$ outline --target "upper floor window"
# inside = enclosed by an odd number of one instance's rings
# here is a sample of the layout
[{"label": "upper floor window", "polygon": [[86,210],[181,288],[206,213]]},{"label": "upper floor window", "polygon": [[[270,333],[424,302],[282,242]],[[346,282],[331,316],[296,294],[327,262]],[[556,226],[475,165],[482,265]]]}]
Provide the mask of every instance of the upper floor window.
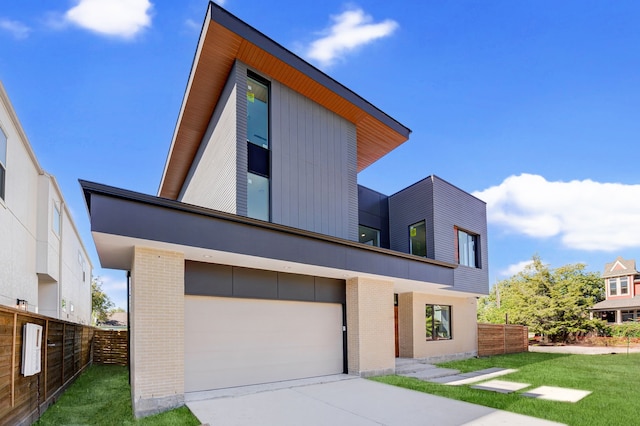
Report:
[{"label": "upper floor window", "polygon": [[609,295],[610,296],[625,295],[629,294],[629,282],[628,277],[624,276],[626,277],[610,278],[608,279]]},{"label": "upper floor window", "polygon": [[458,244],[458,264],[473,267],[479,267],[478,239],[479,241],[479,236],[459,229],[457,230]]},{"label": "upper floor window", "polygon": [[418,256],[425,257],[427,256],[426,241],[426,224],[424,220],[409,226],[410,248],[410,253]]},{"label": "upper floor window", "polygon": [[426,340],[439,340],[452,339],[452,331],[451,316],[452,310],[451,306],[443,305],[435,305],[427,304],[425,311],[425,318]]},{"label": "upper floor window", "polygon": [[0,129],[0,198],[4,200],[5,198],[6,162],[7,141],[7,137],[1,127]]},{"label": "upper floor window", "polygon": [[249,75],[247,81],[247,141],[269,150],[269,122],[268,118],[269,114],[269,90],[268,85]]},{"label": "upper floor window", "polygon": [[269,208],[270,204],[269,187],[269,179],[265,177],[249,172],[247,180],[247,216],[253,218],[268,221],[270,220]]},{"label": "upper floor window", "polygon": [[362,225],[359,225],[359,242],[365,244],[380,247],[380,230]]},{"label": "upper floor window", "polygon": [[629,293],[628,278],[629,277],[620,277],[620,294],[622,295],[627,294]]}]

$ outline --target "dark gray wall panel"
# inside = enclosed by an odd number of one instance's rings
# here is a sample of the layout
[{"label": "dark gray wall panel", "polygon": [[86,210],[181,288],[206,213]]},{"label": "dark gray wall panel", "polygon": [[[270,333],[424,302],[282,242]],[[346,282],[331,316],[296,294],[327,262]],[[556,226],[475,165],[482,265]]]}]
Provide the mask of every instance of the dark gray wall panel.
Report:
[{"label": "dark gray wall panel", "polygon": [[320,302],[329,302],[346,303],[346,294],[345,281],[335,279],[319,277],[315,277],[315,301]]},{"label": "dark gray wall panel", "polygon": [[[370,247],[338,239],[328,239],[322,235],[306,233],[292,228],[288,228],[188,205],[173,201],[96,184],[83,182],[84,192],[88,192],[92,231],[152,241],[157,241],[220,251],[321,266],[337,269],[374,274],[390,278],[408,278],[410,264],[419,272],[416,280],[447,285],[453,285],[453,269],[446,265],[434,264],[422,259]],[[121,256],[111,257],[117,264],[105,263],[101,257],[102,267],[129,270],[131,242],[123,242]]]},{"label": "dark gray wall panel", "polygon": [[447,182],[434,176],[434,217],[435,259],[452,263],[456,262],[456,241],[455,226],[478,235],[480,239],[480,260],[481,268],[476,268],[459,265],[454,274],[455,284],[454,289],[464,291],[487,294],[489,290],[488,265],[488,240],[486,210],[486,204],[477,198]]},{"label": "dark gray wall panel", "polygon": [[188,261],[185,264],[185,294],[198,295],[210,295],[227,296],[229,297],[233,295],[233,279],[231,266]]},{"label": "dark gray wall panel", "polygon": [[285,300],[304,301],[334,303],[346,303],[346,288],[345,281],[337,279],[254,269],[191,261],[185,261],[185,294],[194,295]]},{"label": "dark gray wall panel", "polygon": [[430,177],[418,182],[389,197],[389,216],[390,248],[405,253],[409,253],[409,226],[419,222],[425,219],[427,234],[427,257],[435,260],[434,239],[434,235],[433,228],[434,224],[433,209],[433,185],[432,178]]},{"label": "dark gray wall panel", "polygon": [[278,299],[278,273],[273,271],[267,271],[254,269],[233,267],[233,297],[241,297],[265,299]]},{"label": "dark gray wall panel", "polygon": [[372,228],[380,230],[380,246],[386,248],[390,248],[389,227],[389,206],[388,197],[382,194],[358,184],[358,220],[359,224]]},{"label": "dark gray wall panel", "polygon": [[[278,299],[283,300],[315,301],[314,277],[306,275],[281,273],[278,273]],[[343,286],[343,293],[344,291],[344,284]]]}]

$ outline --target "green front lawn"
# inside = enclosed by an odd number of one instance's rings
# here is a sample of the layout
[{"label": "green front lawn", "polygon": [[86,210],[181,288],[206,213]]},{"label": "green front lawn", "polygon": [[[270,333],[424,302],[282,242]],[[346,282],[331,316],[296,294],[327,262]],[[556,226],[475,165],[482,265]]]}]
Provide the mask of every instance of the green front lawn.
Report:
[{"label": "green front lawn", "polygon": [[555,421],[571,425],[607,425],[640,424],[640,414],[638,403],[640,396],[640,354],[592,355],[574,355],[539,353],[521,353],[437,364],[441,367],[452,368],[467,372],[493,367],[518,369],[519,371],[496,379],[532,384],[520,392],[526,392],[534,387],[546,385],[592,391],[592,393],[577,403],[547,401],[520,396],[518,392],[510,394],[503,394],[482,390],[472,389],[469,385],[453,386],[425,382],[420,380],[398,376],[385,376],[372,379],[385,383],[512,412]]},{"label": "green front lawn", "polygon": [[192,414],[187,407],[184,407],[138,420],[134,419],[132,410],[128,371],[127,367],[104,365],[93,365],[78,378],[64,393],[55,404],[49,407],[36,425],[139,425],[160,425],[165,426],[200,425],[199,421]]}]

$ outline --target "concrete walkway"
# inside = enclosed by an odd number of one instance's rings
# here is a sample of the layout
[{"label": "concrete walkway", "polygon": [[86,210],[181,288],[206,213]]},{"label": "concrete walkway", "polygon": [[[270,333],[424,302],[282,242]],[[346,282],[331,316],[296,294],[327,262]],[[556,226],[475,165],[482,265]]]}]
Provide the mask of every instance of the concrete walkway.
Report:
[{"label": "concrete walkway", "polygon": [[640,346],[635,345],[628,348],[625,346],[589,346],[568,345],[564,346],[529,346],[529,352],[559,353],[566,354],[579,354],[592,355],[615,354],[640,353]]},{"label": "concrete walkway", "polygon": [[310,379],[258,386],[209,393],[192,393],[186,395],[187,406],[201,422],[214,426],[276,425],[335,426],[421,426],[431,424],[442,426],[472,425],[477,426],[504,425],[540,426],[560,424],[543,420],[384,384],[353,376],[337,375],[326,378]]}]

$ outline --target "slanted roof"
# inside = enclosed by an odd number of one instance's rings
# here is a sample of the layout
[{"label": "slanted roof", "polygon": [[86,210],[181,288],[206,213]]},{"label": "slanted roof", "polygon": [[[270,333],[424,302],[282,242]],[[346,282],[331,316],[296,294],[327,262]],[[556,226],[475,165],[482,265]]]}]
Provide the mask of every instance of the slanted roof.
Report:
[{"label": "slanted roof", "polygon": [[367,101],[293,53],[212,2],[210,2],[192,67],[158,193],[161,197],[177,199],[234,62],[238,60],[306,97],[355,124],[357,135],[357,170],[362,170],[407,140],[410,130]]},{"label": "slanted roof", "polygon": [[604,272],[602,277],[605,278],[634,275],[638,273],[636,267],[635,260],[626,260],[619,256],[618,256],[615,261],[605,264]]},{"label": "slanted roof", "polygon": [[636,309],[640,308],[640,296],[636,296],[632,298],[609,299],[598,303],[593,306],[590,310],[630,309]]}]

